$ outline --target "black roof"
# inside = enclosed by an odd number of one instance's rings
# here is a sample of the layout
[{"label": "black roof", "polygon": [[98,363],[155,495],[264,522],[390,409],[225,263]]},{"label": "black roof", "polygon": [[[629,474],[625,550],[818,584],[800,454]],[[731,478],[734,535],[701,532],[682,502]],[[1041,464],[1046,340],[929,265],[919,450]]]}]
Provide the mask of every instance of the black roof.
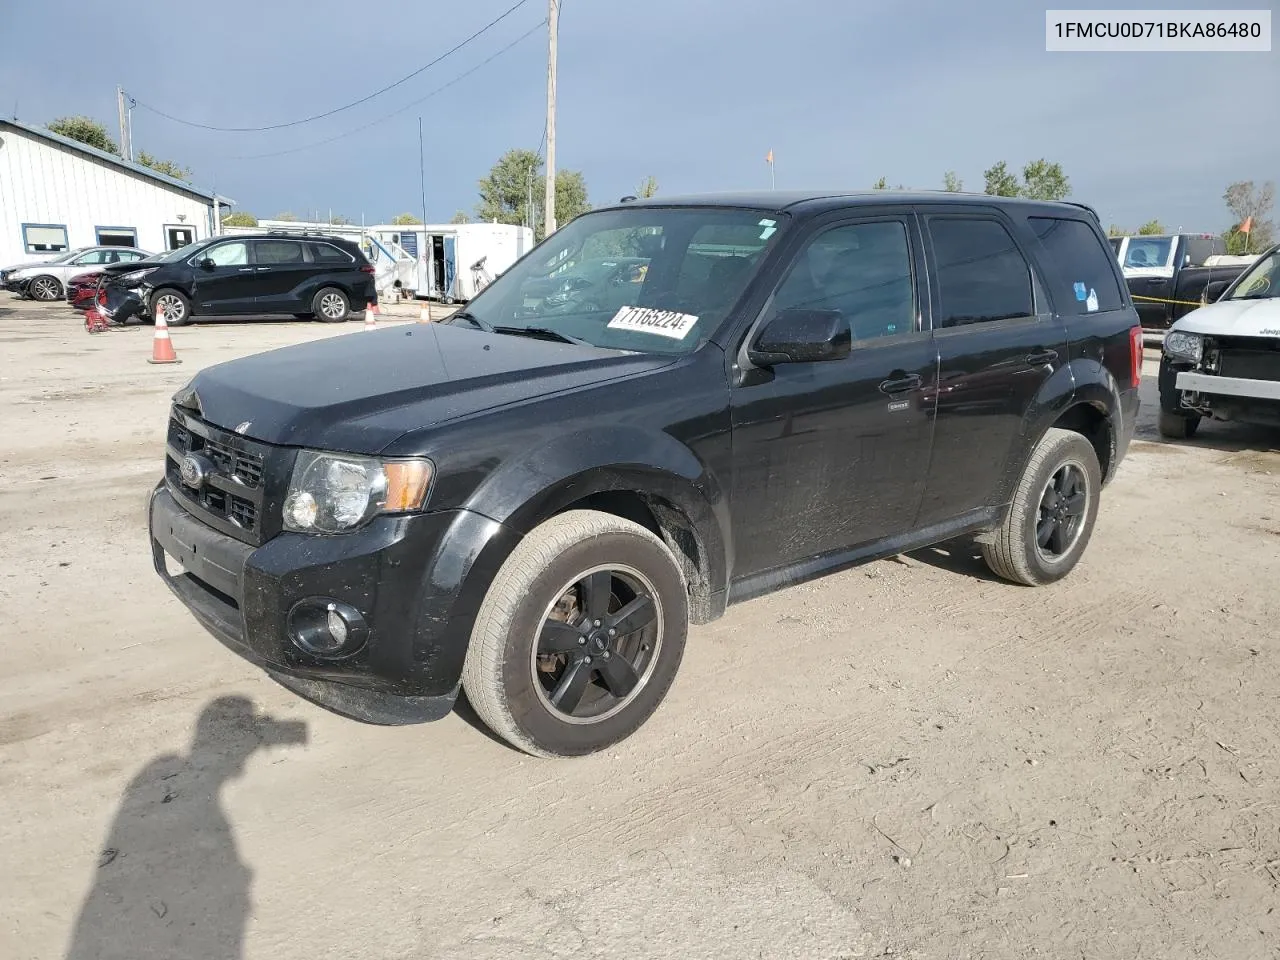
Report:
[{"label": "black roof", "polygon": [[1091,208],[1080,203],[1033,200],[984,194],[943,191],[868,190],[858,191],[790,191],[761,190],[753,191],[693,194],[621,201],[597,209],[614,209],[637,206],[695,206],[744,208],[814,215],[855,203],[871,205],[961,203],[1030,209],[1086,211],[1096,219],[1098,214]]}]

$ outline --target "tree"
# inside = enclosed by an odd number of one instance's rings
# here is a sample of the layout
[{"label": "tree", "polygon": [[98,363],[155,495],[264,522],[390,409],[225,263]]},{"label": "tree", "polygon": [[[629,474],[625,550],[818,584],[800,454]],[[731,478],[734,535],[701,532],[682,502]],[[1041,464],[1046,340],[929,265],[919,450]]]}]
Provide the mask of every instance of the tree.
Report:
[{"label": "tree", "polygon": [[187,168],[181,166],[172,161],[158,159],[150,155],[145,151],[140,151],[135,162],[178,180],[190,182],[192,172]]},{"label": "tree", "polygon": [[103,151],[119,155],[119,147],[108,135],[104,125],[86,116],[79,115],[59,118],[48,124],[47,128],[52,132]]},{"label": "tree", "polygon": [[872,185],[872,190],[887,190],[888,188],[887,179],[882,176]]},{"label": "tree", "polygon": [[1016,176],[1008,170],[1005,162],[1001,160],[983,173],[985,184],[984,192],[988,195],[1014,197],[1019,195],[1020,187]]},{"label": "tree", "polygon": [[[479,181],[480,202],[475,209],[479,221],[534,226],[537,239],[544,235],[544,218],[537,202],[544,192],[543,164],[541,156],[533,151],[513,148],[501,157],[487,176]],[[565,223],[589,209],[585,179],[581,172],[560,170],[555,177],[557,222]]]},{"label": "tree", "polygon": [[349,225],[353,222],[348,218],[342,215],[332,215],[329,220],[329,225]]},{"label": "tree", "polygon": [[412,214],[407,212],[398,214],[391,219],[391,224],[401,226],[420,225],[424,222]]},{"label": "tree", "polygon": [[1042,158],[1028,163],[1023,169],[1023,184],[1019,195],[1032,199],[1051,201],[1061,201],[1072,193],[1069,180],[1058,163],[1051,163]]},{"label": "tree", "polygon": [[1166,233],[1165,229],[1158,219],[1153,219],[1142,225],[1138,230],[1138,234],[1146,236],[1158,235],[1162,235]]},{"label": "tree", "polygon": [[469,216],[465,211],[459,210],[454,215],[450,222],[453,224],[465,224],[470,222]]},{"label": "tree", "polygon": [[652,176],[647,176],[641,183],[637,189],[636,196],[641,199],[647,199],[655,196],[658,190],[658,181]]},{"label": "tree", "polygon": [[947,171],[944,175],[944,190],[948,192],[963,192],[963,183],[954,171]]},{"label": "tree", "polygon": [[299,219],[295,214],[289,211],[285,211],[277,214],[273,219],[282,222],[295,222]]},{"label": "tree", "polygon": [[236,211],[224,217],[222,220],[223,225],[227,226],[246,227],[256,227],[259,225],[256,217],[247,211]]},{"label": "tree", "polygon": [[[1234,254],[1263,251],[1274,242],[1274,224],[1268,216],[1274,204],[1274,182],[1269,182],[1257,186],[1251,181],[1240,181],[1229,184],[1222,198],[1238,222],[1223,235],[1229,252]],[[1249,230],[1243,233],[1240,228],[1249,222]]]},{"label": "tree", "polygon": [[1108,229],[1108,237],[1122,237],[1130,235],[1130,231],[1115,224],[1112,224]]},{"label": "tree", "polygon": [[989,195],[1046,200],[1063,200],[1072,193],[1069,180],[1058,163],[1051,163],[1042,158],[1028,163],[1023,167],[1021,182],[1003,160],[984,171],[985,193]]}]

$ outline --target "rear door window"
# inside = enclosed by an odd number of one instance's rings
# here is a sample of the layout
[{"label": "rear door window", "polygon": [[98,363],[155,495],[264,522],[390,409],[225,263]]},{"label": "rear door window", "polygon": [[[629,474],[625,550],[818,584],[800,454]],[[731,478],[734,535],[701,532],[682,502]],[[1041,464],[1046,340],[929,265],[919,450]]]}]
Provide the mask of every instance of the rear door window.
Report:
[{"label": "rear door window", "polygon": [[1114,260],[1092,227],[1086,222],[1068,218],[1028,217],[1028,223],[1043,248],[1051,295],[1059,312],[1066,315],[1072,315],[1122,309],[1123,298],[1114,270]]},{"label": "rear door window", "polygon": [[302,243],[290,240],[259,240],[255,243],[256,263],[263,266],[290,265],[299,264],[305,262]]},{"label": "rear door window", "polygon": [[1030,267],[1005,226],[995,219],[956,217],[935,217],[929,219],[929,230],[932,240],[940,308],[934,320],[934,328],[945,328],[1035,316],[1034,297]]}]

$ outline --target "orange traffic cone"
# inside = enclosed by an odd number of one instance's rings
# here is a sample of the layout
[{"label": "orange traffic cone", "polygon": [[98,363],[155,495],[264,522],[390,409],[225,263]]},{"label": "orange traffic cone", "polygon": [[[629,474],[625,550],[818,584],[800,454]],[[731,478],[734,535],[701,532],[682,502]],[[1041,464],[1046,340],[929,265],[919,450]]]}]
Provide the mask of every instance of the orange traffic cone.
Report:
[{"label": "orange traffic cone", "polygon": [[424,301],[420,310],[419,321],[417,322],[424,324],[432,322],[430,312],[429,305]]},{"label": "orange traffic cone", "polygon": [[372,302],[368,302],[365,313],[365,330],[371,330],[376,328],[377,317],[380,311],[376,303]]},{"label": "orange traffic cone", "polygon": [[163,308],[158,306],[155,312],[155,330],[153,340],[153,355],[147,362],[154,364],[181,363],[181,361],[176,355],[169,334]]}]

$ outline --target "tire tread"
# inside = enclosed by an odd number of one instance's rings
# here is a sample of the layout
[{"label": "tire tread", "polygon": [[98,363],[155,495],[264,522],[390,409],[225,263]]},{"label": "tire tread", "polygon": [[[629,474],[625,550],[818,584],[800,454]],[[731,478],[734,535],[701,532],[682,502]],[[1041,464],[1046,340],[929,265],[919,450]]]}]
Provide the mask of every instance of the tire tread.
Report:
[{"label": "tire tread", "polygon": [[681,568],[665,543],[639,524],[611,514],[589,510],[571,510],[551,518],[534,529],[519,542],[490,584],[475,621],[463,667],[462,684],[468,700],[478,716],[493,732],[521,750],[533,756],[551,758],[559,755],[540,747],[520,729],[511,713],[503,688],[503,673],[509,645],[509,625],[532,583],[550,563],[570,547],[603,535],[626,534],[641,538],[661,548],[678,574]]}]

